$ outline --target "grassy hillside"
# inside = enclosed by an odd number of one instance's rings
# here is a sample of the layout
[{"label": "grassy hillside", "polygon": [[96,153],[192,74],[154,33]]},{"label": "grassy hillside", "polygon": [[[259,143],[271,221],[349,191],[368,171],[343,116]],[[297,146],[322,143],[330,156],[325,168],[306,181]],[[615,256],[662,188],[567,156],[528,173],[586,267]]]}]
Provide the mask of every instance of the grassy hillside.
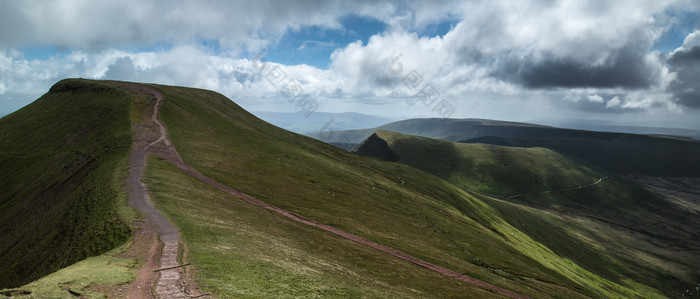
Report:
[{"label": "grassy hillside", "polygon": [[156,158],[151,158],[145,180],[150,187],[156,204],[167,212],[169,217],[178,224],[189,249],[189,261],[193,263],[196,275],[204,288],[222,298],[363,298],[435,298],[455,298],[467,295],[488,298],[497,297],[495,294],[437,274],[361,245],[291,221],[272,212],[261,209],[220,191],[177,170],[174,166]]},{"label": "grassy hillside", "polygon": [[640,174],[656,176],[700,176],[700,147],[700,141],[670,137],[612,133],[603,133],[593,132],[591,136],[575,137],[565,135],[535,138],[509,137],[501,137],[485,140],[479,138],[462,141],[469,143],[490,143],[494,141],[504,145],[523,147],[545,147],[578,159],[615,173],[632,174]]},{"label": "grassy hillside", "polygon": [[[593,272],[610,279],[621,276],[637,277],[639,281],[663,289],[669,296],[678,295],[678,290],[693,283],[700,273],[696,270],[700,262],[693,254],[700,246],[695,240],[700,237],[694,227],[700,226],[700,217],[635,184],[612,177],[590,186],[578,188],[595,182],[607,175],[591,167],[544,148],[524,148],[458,143],[384,131],[378,131],[355,149],[356,153],[375,157],[386,156],[389,151],[400,162],[434,174],[465,190],[472,190],[506,199],[500,200],[485,196],[481,199],[499,211],[505,220],[555,251],[558,255],[567,257]],[[515,199],[509,196],[523,194]]]},{"label": "grassy hillside", "polygon": [[125,196],[120,189],[121,181],[126,172],[126,161],[131,145],[130,109],[131,101],[129,96],[105,83],[77,80],[64,80],[55,85],[48,93],[29,105],[0,119],[0,188],[0,273],[0,288],[19,286],[84,258],[106,252],[129,239],[130,230],[118,216],[116,210],[118,199],[124,200]]},{"label": "grassy hillside", "polygon": [[376,139],[383,141],[386,148],[391,150],[401,162],[439,176],[464,189],[502,197],[548,190],[560,190],[591,183],[608,174],[595,171],[588,167],[545,148],[523,148],[496,146],[484,144],[465,144],[400,134],[388,131],[378,131],[353,152],[367,156],[374,152],[383,152],[374,145]]},{"label": "grassy hillside", "polygon": [[[588,296],[602,297],[620,295],[657,296],[657,292],[625,277],[609,280],[580,267],[570,260],[558,256],[551,250],[503,220],[499,212],[485,204],[483,200],[425,172],[399,164],[356,156],[311,139],[279,129],[257,119],[221,95],[201,90],[160,86],[154,86],[162,91],[166,99],[162,107],[161,118],[168,127],[172,139],[184,160],[206,175],[264,201],[311,219],[340,228],[431,262],[528,296],[539,297],[546,293],[557,297]],[[228,220],[240,209],[225,199],[210,200],[211,196],[173,194],[183,188],[174,189],[176,184],[168,184],[153,196],[164,198],[174,198],[192,206],[185,209],[174,207],[161,198],[165,212],[182,228],[185,240],[202,244],[191,247],[190,258],[200,264],[194,267],[212,279],[200,279],[201,286],[219,290],[231,296],[239,294],[237,275],[249,275],[244,268],[230,264],[222,267],[218,265],[243,245],[226,235],[246,233],[232,227],[242,222]],[[267,243],[245,245],[246,260],[271,260]],[[290,291],[310,297],[314,288],[295,287],[285,284],[262,284],[274,292]],[[366,267],[389,268],[388,264],[366,264],[357,260],[344,266],[355,271],[378,271]],[[305,235],[299,242],[326,246],[315,237]],[[284,259],[293,267],[305,268],[304,261]],[[251,294],[259,294],[265,289],[250,282]],[[168,176],[166,168],[150,173],[151,177]],[[315,252],[310,254],[309,260],[327,260]],[[188,217],[188,213],[207,215],[206,217]],[[281,220],[270,214],[270,222],[276,223]],[[401,277],[391,276],[388,281],[400,281]],[[276,275],[268,274],[266,279],[275,280]],[[153,179],[150,184],[156,184],[164,179]],[[257,239],[269,238],[256,232]],[[330,291],[331,296],[341,296],[337,291]],[[214,250],[206,244],[217,244]],[[187,181],[176,185],[189,186]]]}]

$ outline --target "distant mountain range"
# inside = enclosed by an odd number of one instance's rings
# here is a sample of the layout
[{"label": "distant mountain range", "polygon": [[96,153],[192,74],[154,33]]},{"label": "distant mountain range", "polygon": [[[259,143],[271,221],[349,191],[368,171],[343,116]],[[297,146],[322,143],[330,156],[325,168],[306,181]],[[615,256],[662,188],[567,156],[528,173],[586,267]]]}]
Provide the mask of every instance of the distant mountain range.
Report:
[{"label": "distant mountain range", "polygon": [[251,112],[256,116],[272,124],[284,129],[299,133],[304,133],[324,131],[326,132],[340,130],[358,129],[377,126],[391,122],[393,119],[377,117],[365,114],[351,112],[345,113],[337,113],[315,112],[308,115],[304,112],[291,112],[287,113],[279,112]]},{"label": "distant mountain range", "polygon": [[660,127],[656,127],[640,125],[616,125],[606,124],[600,121],[584,120],[577,120],[539,120],[531,121],[534,123],[543,124],[561,128],[607,132],[614,132],[640,134],[655,135],[666,135],[673,136],[688,137],[700,140],[700,130],[680,127],[683,126],[687,126],[687,124],[678,124],[670,123],[664,124]]},{"label": "distant mountain range", "polygon": [[700,141],[687,137],[682,137],[603,132],[555,128],[548,126],[478,119],[412,119],[400,121],[369,129],[337,131],[331,136],[324,136],[319,133],[312,133],[307,135],[322,140],[322,137],[330,137],[327,142],[343,149],[350,150],[378,130],[391,131],[405,134],[452,141],[523,147],[544,147],[584,161],[605,170],[617,173],[675,176],[700,176]]}]

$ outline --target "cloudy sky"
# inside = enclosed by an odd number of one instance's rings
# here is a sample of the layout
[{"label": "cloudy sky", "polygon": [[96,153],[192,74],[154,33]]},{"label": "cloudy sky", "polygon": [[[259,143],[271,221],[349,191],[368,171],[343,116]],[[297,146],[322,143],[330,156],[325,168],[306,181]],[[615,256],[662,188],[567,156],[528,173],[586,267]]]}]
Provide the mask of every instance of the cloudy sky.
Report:
[{"label": "cloudy sky", "polygon": [[472,117],[522,121],[552,119],[587,119],[653,126],[700,127],[700,3],[696,0],[638,0],[444,1],[212,1],[178,1],[0,0],[0,115],[7,114],[33,101],[60,79],[70,77],[128,80],[205,88],[221,92],[248,110],[285,112],[306,111],[342,112],[351,111],[386,117]]}]

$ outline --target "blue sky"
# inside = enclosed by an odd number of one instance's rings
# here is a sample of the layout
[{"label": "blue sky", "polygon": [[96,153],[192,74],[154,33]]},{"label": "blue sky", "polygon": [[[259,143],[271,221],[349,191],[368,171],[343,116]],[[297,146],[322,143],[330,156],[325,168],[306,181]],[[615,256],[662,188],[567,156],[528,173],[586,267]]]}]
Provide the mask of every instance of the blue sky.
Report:
[{"label": "blue sky", "polygon": [[687,11],[673,11],[668,13],[676,19],[669,28],[663,32],[661,36],[654,45],[653,49],[665,52],[670,52],[681,46],[686,36],[691,33],[697,28],[700,28],[699,24],[700,18],[697,12]]},{"label": "blue sky", "polygon": [[270,61],[278,62],[287,65],[305,64],[323,69],[327,69],[330,63],[330,56],[335,49],[341,48],[352,42],[359,40],[366,44],[371,36],[382,33],[387,29],[387,25],[381,21],[376,19],[354,15],[343,16],[339,21],[342,27],[340,28],[326,28],[322,26],[315,25],[295,30],[289,30],[284,34],[280,40],[270,45],[266,57]]},{"label": "blue sky", "polygon": [[[0,2],[0,115],[14,111],[40,96],[54,83],[65,77],[143,81],[211,89],[221,92],[249,110],[291,112],[301,109],[280,92],[288,83],[297,85],[321,112],[357,112],[392,118],[445,116],[448,109],[451,117],[475,117],[523,121],[546,118],[573,118],[625,123],[682,123],[687,127],[697,126],[700,113],[700,62],[695,59],[695,46],[700,50],[699,3],[687,0],[553,1],[442,1],[428,4],[420,1],[358,2],[330,1],[266,1],[227,3],[212,1],[159,1],[126,3],[111,0],[94,3],[68,1],[37,4],[23,1]],[[265,69],[256,68],[252,58],[264,52]],[[269,81],[270,70],[282,70],[280,82]],[[428,90],[434,97],[418,97]],[[126,9],[135,4],[139,9]]]}]

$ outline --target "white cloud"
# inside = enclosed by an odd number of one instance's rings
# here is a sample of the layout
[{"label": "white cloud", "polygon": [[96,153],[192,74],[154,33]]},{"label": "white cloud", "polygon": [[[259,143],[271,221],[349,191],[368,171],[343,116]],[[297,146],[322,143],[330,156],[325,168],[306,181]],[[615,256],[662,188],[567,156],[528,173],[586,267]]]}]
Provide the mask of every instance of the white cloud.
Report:
[{"label": "white cloud", "polygon": [[604,99],[600,96],[596,94],[597,95],[590,95],[587,97],[588,101],[595,103],[603,103],[604,101]]},{"label": "white cloud", "polygon": [[359,14],[387,20],[396,9],[393,3],[375,3],[371,1],[276,1],[272,0],[244,1],[194,0],[176,1],[157,0],[153,1],[121,0],[90,1],[86,0],[62,0],[56,1],[29,0],[25,1],[0,1],[0,45],[14,47],[30,44],[48,44],[71,49],[97,50],[128,45],[151,45],[157,42],[171,42],[177,44],[184,42],[194,42],[202,39],[220,42],[225,48],[238,48],[257,49],[278,38],[288,30],[297,30],[306,26],[316,25],[328,28],[340,28],[339,17],[349,14]]},{"label": "white cloud", "polygon": [[695,46],[700,46],[700,30],[697,30],[687,35],[684,39],[683,45],[674,51],[674,52],[678,52],[684,50],[688,50]]},{"label": "white cloud", "polygon": [[621,105],[621,101],[619,97],[620,96],[615,96],[607,102],[605,107],[608,108],[616,108],[620,106]]},{"label": "white cloud", "polygon": [[[312,95],[325,108],[385,104],[430,116],[430,107],[416,106],[415,93],[428,85],[454,105],[464,117],[484,113],[515,115],[523,111],[563,109],[592,111],[653,110],[680,111],[681,107],[664,90],[678,76],[666,67],[663,57],[649,50],[667,24],[658,16],[671,8],[697,10],[694,1],[623,0],[619,1],[450,1],[435,5],[417,1],[375,3],[371,1],[266,1],[244,2],[210,1],[182,1],[175,4],[168,1],[58,1],[47,3],[37,0],[0,2],[0,50],[0,87],[4,97],[33,99],[55,82],[66,77],[105,78],[190,86],[217,90],[245,105],[276,103],[289,108],[279,90],[281,86],[269,83],[264,72],[278,66],[288,80],[298,82],[304,93]],[[329,70],[324,70],[305,65],[290,66],[270,63],[262,73],[253,67],[251,59],[240,54],[278,39],[286,32],[314,25],[329,28],[340,28],[339,18],[349,14],[374,17],[387,23],[390,29],[369,39],[367,43],[355,42],[333,51]],[[28,44],[53,45],[67,49],[65,55],[29,61],[12,49]],[[449,19],[456,20],[456,26],[443,36],[425,37],[413,32],[417,29]],[[683,49],[700,43],[700,33],[696,32],[686,38]],[[221,51],[213,52],[199,45],[203,39],[219,44]],[[128,50],[149,47],[159,43],[169,44],[162,50]],[[402,70],[387,68],[394,58]],[[420,78],[413,87],[404,82]]]}]

